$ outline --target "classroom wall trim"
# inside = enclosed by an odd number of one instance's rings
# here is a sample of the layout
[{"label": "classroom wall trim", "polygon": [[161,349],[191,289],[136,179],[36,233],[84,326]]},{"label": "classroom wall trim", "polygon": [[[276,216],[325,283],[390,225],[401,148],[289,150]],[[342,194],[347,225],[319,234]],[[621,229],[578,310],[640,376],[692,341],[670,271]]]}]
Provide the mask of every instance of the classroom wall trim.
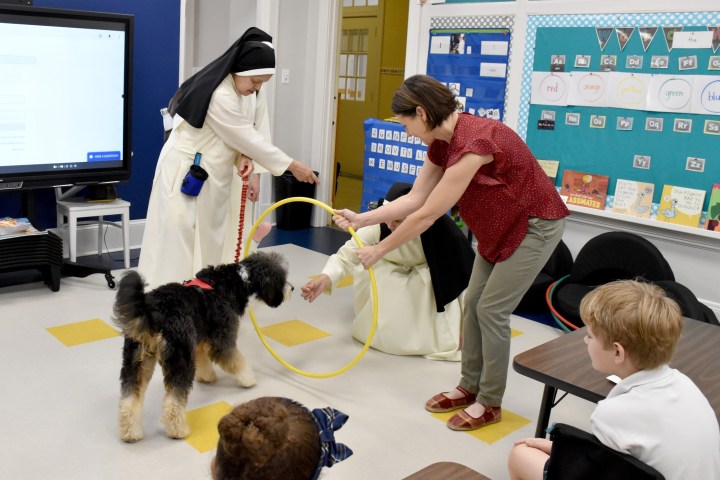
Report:
[{"label": "classroom wall trim", "polygon": [[462,17],[436,17],[432,18],[430,23],[431,29],[463,29],[486,28],[506,28],[512,30],[514,23],[514,16],[464,16]]}]

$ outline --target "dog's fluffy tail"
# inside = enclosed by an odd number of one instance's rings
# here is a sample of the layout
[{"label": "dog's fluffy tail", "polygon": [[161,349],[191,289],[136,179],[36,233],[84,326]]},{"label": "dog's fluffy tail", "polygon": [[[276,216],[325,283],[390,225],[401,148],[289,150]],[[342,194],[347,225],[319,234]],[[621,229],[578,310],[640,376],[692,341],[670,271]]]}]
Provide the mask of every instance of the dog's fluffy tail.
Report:
[{"label": "dog's fluffy tail", "polygon": [[147,319],[147,311],[144,280],[138,272],[130,270],[126,272],[120,282],[116,296],[116,300],[113,309],[113,320],[116,325],[121,328],[126,336],[133,338],[138,339],[144,334],[148,333],[150,326]]}]

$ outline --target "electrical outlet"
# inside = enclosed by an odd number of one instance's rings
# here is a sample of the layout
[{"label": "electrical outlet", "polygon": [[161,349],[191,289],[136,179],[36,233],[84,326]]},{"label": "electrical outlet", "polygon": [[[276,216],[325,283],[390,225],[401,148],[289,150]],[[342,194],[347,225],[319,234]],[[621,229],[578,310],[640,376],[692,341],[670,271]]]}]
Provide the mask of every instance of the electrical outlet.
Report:
[{"label": "electrical outlet", "polygon": [[281,83],[284,84],[289,84],[290,82],[290,70],[288,69],[282,69],[281,74]]}]

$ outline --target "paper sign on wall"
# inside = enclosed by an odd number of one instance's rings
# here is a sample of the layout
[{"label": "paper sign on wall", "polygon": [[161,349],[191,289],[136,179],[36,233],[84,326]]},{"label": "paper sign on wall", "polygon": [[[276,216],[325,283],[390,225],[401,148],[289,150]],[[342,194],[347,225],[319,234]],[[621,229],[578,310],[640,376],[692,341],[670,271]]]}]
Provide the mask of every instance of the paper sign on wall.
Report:
[{"label": "paper sign on wall", "polygon": [[593,72],[591,73],[574,73],[570,75],[568,99],[568,105],[606,107],[606,93],[608,72]]},{"label": "paper sign on wall", "polygon": [[430,46],[430,54],[448,54],[450,51],[450,44],[451,36],[432,36]]},{"label": "paper sign on wall", "polygon": [[623,72],[610,72],[608,75],[608,81],[607,104],[609,107],[639,110],[644,110],[646,106],[649,79],[651,75],[645,74],[635,74]]},{"label": "paper sign on wall", "polygon": [[481,44],[481,55],[493,55],[508,56],[509,42],[489,41],[482,41]]},{"label": "paper sign on wall", "polygon": [[532,82],[531,103],[535,104],[567,106],[568,84],[568,79],[570,74],[563,72],[532,72]]},{"label": "paper sign on wall", "polygon": [[488,77],[505,78],[506,74],[507,64],[503,63],[490,63],[482,62],[480,65],[480,77]]},{"label": "paper sign on wall", "polygon": [[720,115],[720,79],[718,76],[702,75],[698,75],[694,77],[694,91],[691,109],[691,113],[711,115]]},{"label": "paper sign on wall", "polygon": [[681,112],[686,113],[690,111],[692,103],[694,76],[654,75],[650,81],[647,106],[647,110],[657,112]]},{"label": "paper sign on wall", "polygon": [[676,32],[673,37],[673,48],[683,49],[712,48],[713,32],[709,31],[683,31],[681,32]]}]

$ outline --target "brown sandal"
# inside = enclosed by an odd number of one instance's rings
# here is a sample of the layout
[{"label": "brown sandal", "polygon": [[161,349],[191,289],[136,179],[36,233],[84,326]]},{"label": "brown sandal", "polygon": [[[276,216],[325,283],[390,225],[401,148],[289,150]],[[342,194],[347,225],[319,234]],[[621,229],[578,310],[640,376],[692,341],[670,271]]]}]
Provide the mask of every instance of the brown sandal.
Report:
[{"label": "brown sandal", "polygon": [[451,429],[457,431],[468,431],[475,430],[487,425],[500,422],[502,418],[502,413],[500,405],[495,407],[484,404],[482,404],[485,410],[483,414],[478,418],[473,417],[465,410],[459,412],[451,417],[447,422],[447,426]]},{"label": "brown sandal", "polygon": [[435,413],[447,412],[466,407],[475,403],[476,398],[476,394],[467,391],[458,385],[457,389],[463,393],[463,397],[456,399],[450,399],[443,393],[448,393],[450,392],[439,393],[426,402],[425,406],[426,410]]}]

